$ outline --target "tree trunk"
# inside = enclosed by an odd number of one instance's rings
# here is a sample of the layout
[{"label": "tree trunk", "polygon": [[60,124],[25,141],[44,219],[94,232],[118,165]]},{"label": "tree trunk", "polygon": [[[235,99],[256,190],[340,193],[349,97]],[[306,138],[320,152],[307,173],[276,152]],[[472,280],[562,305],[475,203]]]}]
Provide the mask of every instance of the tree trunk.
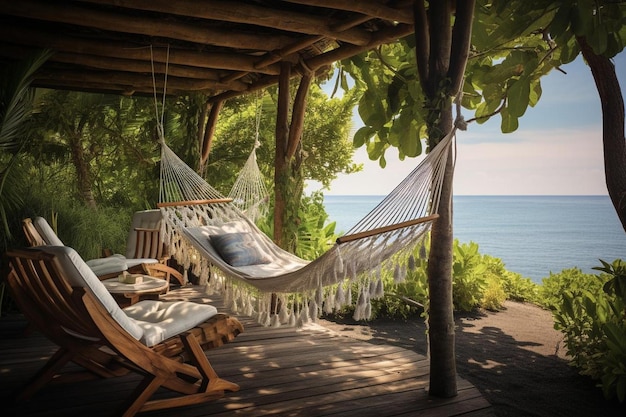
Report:
[{"label": "tree trunk", "polygon": [[622,226],[626,231],[626,143],[624,131],[625,123],[625,114],[623,97],[613,64],[610,59],[595,54],[584,38],[578,37],[577,40],[580,46],[582,53],[590,68],[600,97],[602,110],[603,144],[605,171],[605,178],[608,192]]},{"label": "tree trunk", "polygon": [[[452,153],[450,152],[446,164],[446,168],[441,193],[439,209],[439,218],[433,225],[431,231],[431,243],[428,262],[429,308],[428,314],[429,326],[430,380],[429,395],[447,398],[457,395],[455,344],[455,327],[453,310],[452,274],[453,252],[453,207],[452,203],[453,189],[453,170]],[[438,128],[448,132],[452,127],[452,110],[450,106],[446,111],[441,113],[442,121]]]},{"label": "tree trunk", "polygon": [[[430,2],[427,10],[424,1],[415,1],[414,6],[417,69],[429,112],[426,120],[431,148],[453,129],[452,100],[460,91],[468,57],[475,0],[458,0],[456,1]],[[447,161],[438,212],[440,216],[431,229],[431,243],[428,266],[429,304],[428,316],[429,328],[430,380],[429,395],[441,397],[452,397],[457,395],[455,345],[455,327],[453,311],[452,280],[453,246],[453,156],[451,152]]]},{"label": "tree trunk", "polygon": [[96,210],[97,206],[93,193],[89,166],[86,160],[85,161],[84,151],[81,144],[81,135],[73,135],[69,140],[69,144],[73,163],[76,170],[78,188],[82,199],[88,208]]}]

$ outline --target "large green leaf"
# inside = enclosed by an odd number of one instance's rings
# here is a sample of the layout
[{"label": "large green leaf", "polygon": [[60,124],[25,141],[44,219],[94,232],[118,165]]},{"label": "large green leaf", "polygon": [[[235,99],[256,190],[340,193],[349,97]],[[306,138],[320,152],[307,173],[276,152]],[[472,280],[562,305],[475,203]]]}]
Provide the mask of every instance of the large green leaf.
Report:
[{"label": "large green leaf", "polygon": [[523,116],[529,104],[530,98],[530,80],[526,77],[521,77],[521,78],[512,82],[508,91],[507,98],[507,105],[510,115],[518,118]]},{"label": "large green leaf", "polygon": [[501,131],[504,133],[509,133],[513,132],[519,128],[519,122],[517,117],[510,114],[507,108],[503,108],[501,114]]},{"label": "large green leaf", "polygon": [[382,128],[386,122],[386,110],[381,97],[377,95],[371,90],[367,90],[363,95],[359,103],[358,110],[361,117],[365,124],[376,129]]},{"label": "large green leaf", "polygon": [[376,130],[368,126],[364,126],[359,128],[355,134],[353,140],[353,145],[356,149],[362,146],[366,143],[376,134]]}]

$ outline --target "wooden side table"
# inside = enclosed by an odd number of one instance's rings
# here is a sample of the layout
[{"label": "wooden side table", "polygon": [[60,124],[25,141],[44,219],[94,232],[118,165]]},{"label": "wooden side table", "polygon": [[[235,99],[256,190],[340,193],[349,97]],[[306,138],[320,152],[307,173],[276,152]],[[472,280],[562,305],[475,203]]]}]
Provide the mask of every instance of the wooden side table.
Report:
[{"label": "wooden side table", "polygon": [[120,282],[117,277],[104,280],[102,282],[121,307],[125,307],[134,304],[139,301],[145,299],[158,299],[159,295],[167,291],[169,284],[168,280],[153,277],[145,275],[141,275],[142,279],[142,283],[131,284]]}]

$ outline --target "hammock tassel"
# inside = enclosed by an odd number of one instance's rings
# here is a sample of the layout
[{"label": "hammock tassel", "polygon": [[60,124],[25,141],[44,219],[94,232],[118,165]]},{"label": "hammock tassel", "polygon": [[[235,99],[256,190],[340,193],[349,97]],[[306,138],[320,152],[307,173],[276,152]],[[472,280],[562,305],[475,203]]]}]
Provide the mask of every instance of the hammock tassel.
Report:
[{"label": "hammock tassel", "polygon": [[335,264],[334,272],[337,274],[343,274],[344,270],[344,263],[341,255],[341,251],[339,248],[337,251],[337,256]]},{"label": "hammock tassel", "polygon": [[280,318],[278,314],[272,314],[271,316],[270,327],[277,328],[281,326],[281,322]]},{"label": "hammock tassel", "polygon": [[377,299],[383,298],[384,296],[384,287],[383,282],[381,277],[379,277],[377,283],[376,281],[375,290],[373,294],[372,293],[372,298]]},{"label": "hammock tassel", "polygon": [[346,295],[344,291],[343,286],[342,284],[339,284],[337,288],[337,289],[335,297],[335,309],[339,309],[346,304]]},{"label": "hammock tassel", "polygon": [[370,320],[371,318],[371,302],[368,300],[365,306],[364,312],[362,318],[364,320]]},{"label": "hammock tassel", "polygon": [[290,321],[290,317],[289,313],[287,309],[287,305],[285,302],[281,307],[278,316],[279,314],[279,321],[282,323],[286,323]]},{"label": "hammock tassel", "polygon": [[425,244],[422,244],[419,250],[419,256],[421,260],[427,260],[427,252]]},{"label": "hammock tassel", "polygon": [[408,259],[408,267],[409,271],[414,271],[416,268],[416,262],[414,256],[411,254]]},{"label": "hammock tassel", "polygon": [[289,315],[289,326],[292,327],[300,328],[303,326],[298,326],[298,322],[294,313],[293,313]]},{"label": "hammock tassel", "polygon": [[318,309],[319,311],[318,303],[313,298],[309,304],[309,313],[308,315],[310,319],[310,321],[315,322],[318,316]]},{"label": "hammock tassel", "polygon": [[331,292],[329,292],[326,297],[323,307],[323,310],[325,314],[331,314],[335,308],[334,301],[335,303],[335,298]]}]

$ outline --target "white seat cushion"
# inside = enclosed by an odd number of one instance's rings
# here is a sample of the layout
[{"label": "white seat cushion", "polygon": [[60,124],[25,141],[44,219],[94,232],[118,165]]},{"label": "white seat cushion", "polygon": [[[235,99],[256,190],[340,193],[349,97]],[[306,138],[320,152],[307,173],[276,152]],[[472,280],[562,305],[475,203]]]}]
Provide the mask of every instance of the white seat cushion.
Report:
[{"label": "white seat cushion", "polygon": [[157,344],[169,338],[191,329],[201,323],[207,320],[217,314],[217,309],[211,305],[180,301],[167,302],[152,300],[143,300],[122,310],[139,325],[143,330],[143,336],[139,340],[149,347]]},{"label": "white seat cushion", "polygon": [[43,217],[37,217],[33,220],[33,224],[47,245],[56,246],[63,246],[64,244],[56,234],[49,224]]},{"label": "white seat cushion", "polygon": [[43,246],[38,248],[57,257],[63,274],[72,286],[84,287],[89,288],[120,326],[135,338],[150,347],[178,334],[189,330],[217,314],[217,309],[212,305],[183,301],[164,302],[155,300],[145,300],[123,309],[120,308],[104,285],[82,259],[74,249],[64,246]]},{"label": "white seat cushion", "polygon": [[100,277],[101,276],[116,273],[120,273],[127,270],[128,266],[126,260],[118,257],[109,257],[107,258],[101,258],[90,260],[86,262],[87,266],[92,269],[96,276]]}]

